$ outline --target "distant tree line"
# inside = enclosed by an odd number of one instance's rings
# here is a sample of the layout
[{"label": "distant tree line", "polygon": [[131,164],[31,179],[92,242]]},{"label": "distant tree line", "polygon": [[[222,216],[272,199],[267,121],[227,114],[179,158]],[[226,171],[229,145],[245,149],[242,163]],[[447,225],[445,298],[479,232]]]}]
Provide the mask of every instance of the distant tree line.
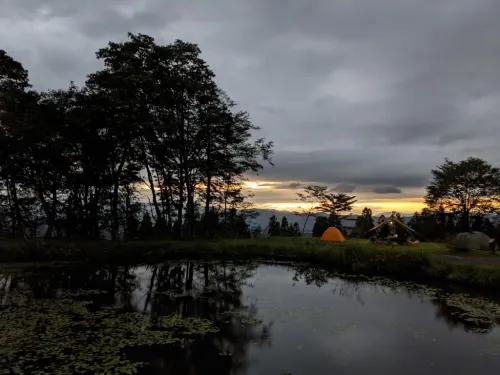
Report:
[{"label": "distant tree line", "polygon": [[265,161],[271,163],[272,143],[260,138],[252,142],[251,137],[259,130],[215,82],[213,72],[202,58],[198,45],[178,40],[168,45],[158,45],[151,37],[141,34],[128,34],[128,40],[119,43],[111,42],[95,54],[105,64],[103,69],[89,74],[84,86],[76,87],[72,82],[68,89],[39,92],[31,89],[27,70],[4,51],[0,51],[0,229],[13,235],[35,238],[44,227],[42,235],[46,238],[60,237],[98,239],[107,231],[113,240],[120,238],[250,236],[249,219],[257,215],[243,193],[242,184],[244,172],[261,170]]},{"label": "distant tree line", "polygon": [[267,235],[270,236],[298,237],[302,236],[301,235],[301,231],[298,222],[295,222],[291,225],[285,215],[282,217],[281,224],[275,215],[272,215],[269,220],[267,227]]},{"label": "distant tree line", "polygon": [[[431,171],[432,179],[426,189],[425,202],[427,207],[420,212],[416,212],[409,221],[405,222],[399,213],[395,213],[396,217],[420,234],[421,239],[434,240],[443,240],[465,231],[480,231],[500,240],[500,223],[492,223],[487,215],[500,213],[500,169],[479,158],[471,157],[459,162],[453,162],[446,158],[444,163]],[[336,194],[329,191],[327,186],[315,185],[305,186],[303,192],[296,193],[301,205],[300,210],[294,213],[305,218],[302,230],[304,232],[307,222],[311,218],[315,219],[312,236],[320,236],[329,226],[334,226],[346,234],[348,229],[343,226],[342,214],[351,212],[356,197],[340,193]],[[362,214],[357,216],[355,224],[350,232],[350,236],[369,236],[368,232],[375,226],[371,209],[364,208]],[[386,237],[389,233],[388,225],[380,228],[379,236]],[[402,234],[406,231],[403,227],[396,226],[396,232]],[[382,216],[377,223],[384,221]]]}]

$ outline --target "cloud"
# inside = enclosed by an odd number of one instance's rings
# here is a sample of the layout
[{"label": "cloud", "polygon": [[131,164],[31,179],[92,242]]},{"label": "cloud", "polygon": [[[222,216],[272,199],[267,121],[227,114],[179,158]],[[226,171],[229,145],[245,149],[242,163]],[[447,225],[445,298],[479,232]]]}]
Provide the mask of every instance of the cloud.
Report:
[{"label": "cloud", "polygon": [[[394,157],[375,147],[370,152],[380,157],[364,160],[367,156],[359,153],[356,149],[319,150],[308,152],[301,152],[287,151],[277,152],[274,158],[275,167],[270,167],[259,173],[260,177],[275,181],[286,181],[295,178],[305,182],[337,185],[344,181],[348,181],[352,185],[393,185],[405,187],[425,186],[430,176],[430,169],[435,167],[435,163],[423,160],[417,156],[408,160]],[[409,152],[400,147],[393,147],[394,152]]]},{"label": "cloud", "polygon": [[340,193],[349,193],[353,192],[356,188],[356,185],[344,182],[339,184],[332,189],[333,190]]},{"label": "cloud", "polygon": [[277,189],[289,189],[294,190],[298,189],[304,185],[302,183],[294,182],[293,183],[285,184],[281,184],[276,186]]},{"label": "cloud", "polygon": [[375,187],[372,191],[377,194],[398,194],[402,193],[402,190],[397,187],[393,186],[377,186],[379,187]]},{"label": "cloud", "polygon": [[314,0],[306,4],[302,1],[226,0],[201,1],[157,0],[90,0],[82,2],[59,0],[5,0],[0,3],[0,39],[5,50],[25,65],[36,89],[65,88],[71,79],[82,85],[87,74],[101,67],[102,63],[95,60],[95,51],[105,46],[109,40],[125,40],[127,31],[147,33],[161,43],[169,43],[178,38],[198,43],[206,60],[217,75],[217,82],[244,110],[248,110],[254,123],[262,128],[261,135],[275,142],[275,168],[266,168],[261,174],[263,179],[287,184],[291,181],[339,186],[344,180],[356,186],[356,192],[366,186],[397,186],[405,190],[421,189],[427,184],[431,169],[443,162],[446,156],[456,161],[472,156],[482,157],[495,164],[500,164],[496,143],[500,133],[497,120],[500,116],[500,25],[500,2],[493,0],[406,0]]}]

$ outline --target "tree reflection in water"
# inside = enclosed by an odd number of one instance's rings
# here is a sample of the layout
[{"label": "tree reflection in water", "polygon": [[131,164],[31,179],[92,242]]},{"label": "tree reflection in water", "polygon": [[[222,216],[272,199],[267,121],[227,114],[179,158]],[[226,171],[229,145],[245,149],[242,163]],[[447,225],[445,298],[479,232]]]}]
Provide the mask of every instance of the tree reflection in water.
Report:
[{"label": "tree reflection in water", "polygon": [[204,318],[213,321],[220,331],[208,335],[193,342],[185,341],[183,345],[135,348],[127,353],[133,359],[150,363],[152,365],[144,369],[144,373],[179,374],[244,374],[249,365],[248,352],[251,345],[270,345],[271,327],[259,321],[256,306],[252,304],[246,305],[242,299],[242,287],[255,270],[258,265],[218,262],[206,263],[184,262],[176,262],[151,266],[129,267],[111,267],[101,270],[91,270],[79,267],[71,268],[53,268],[30,274],[24,274],[0,277],[0,286],[5,289],[29,289],[35,297],[51,297],[59,290],[100,290],[108,292],[94,296],[95,306],[113,306],[124,310],[150,314],[152,318],[172,314],[177,314],[186,317]]},{"label": "tree reflection in water", "polygon": [[490,333],[494,327],[500,323],[500,309],[494,303],[482,298],[476,298],[467,294],[449,293],[443,290],[407,282],[401,282],[384,278],[372,278],[363,276],[341,275],[329,270],[302,265],[290,266],[294,274],[294,282],[302,280],[308,285],[314,284],[318,287],[322,287],[326,284],[331,284],[333,292],[348,298],[355,298],[360,304],[364,306],[363,289],[370,293],[405,293],[410,299],[416,298],[422,303],[430,301],[436,309],[435,317],[445,322],[450,329],[459,328],[467,332],[482,334]]},{"label": "tree reflection in water", "polygon": [[[250,351],[252,346],[271,346],[271,325],[259,321],[257,307],[253,304],[247,304],[243,298],[243,287],[255,272],[259,264],[226,262],[173,262],[158,265],[130,267],[110,267],[100,270],[91,270],[80,267],[70,268],[52,268],[29,274],[0,275],[0,290],[4,294],[15,289],[30,290],[35,297],[51,297],[59,290],[99,290],[107,292],[93,295],[94,307],[110,306],[127,311],[149,314],[152,318],[173,314],[185,317],[203,318],[212,321],[220,330],[216,333],[211,333],[192,341],[185,339],[181,345],[167,345],[128,349],[129,358],[149,363],[150,367],[144,368],[144,373],[173,374],[245,374],[251,364]],[[402,293],[409,298],[426,303],[430,301],[436,308],[436,316],[450,327],[480,333],[489,332],[496,323],[495,318],[500,315],[493,304],[461,294],[449,293],[443,290],[420,285],[381,278],[340,275],[334,272],[305,265],[289,265],[283,266],[294,274],[292,282],[327,287],[334,293],[353,300],[362,305],[367,304],[369,294],[391,294]]]}]

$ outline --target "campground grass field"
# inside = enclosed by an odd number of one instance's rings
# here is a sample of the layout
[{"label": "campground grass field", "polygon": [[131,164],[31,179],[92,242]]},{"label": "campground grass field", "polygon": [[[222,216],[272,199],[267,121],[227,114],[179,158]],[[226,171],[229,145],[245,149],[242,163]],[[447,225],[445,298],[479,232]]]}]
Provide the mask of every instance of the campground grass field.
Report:
[{"label": "campground grass field", "polygon": [[500,260],[500,251],[494,254],[488,251],[466,252],[455,252],[450,249],[446,243],[434,242],[436,243],[426,242],[422,242],[416,245],[393,245],[375,244],[370,242],[366,239],[354,238],[347,239],[343,242],[338,242],[322,241],[317,237],[268,237],[266,238],[244,239],[229,239],[223,241],[228,245],[237,247],[242,245],[247,246],[255,245],[278,249],[285,247],[318,246],[329,248],[333,250],[353,246],[361,248],[365,250],[385,250],[423,253],[427,255],[449,255],[467,258],[487,258]]}]

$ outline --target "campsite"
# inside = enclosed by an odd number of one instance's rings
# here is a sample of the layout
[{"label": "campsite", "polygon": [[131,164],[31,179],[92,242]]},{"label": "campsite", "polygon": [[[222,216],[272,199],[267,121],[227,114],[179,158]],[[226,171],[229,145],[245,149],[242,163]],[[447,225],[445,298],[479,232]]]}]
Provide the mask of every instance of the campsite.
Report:
[{"label": "campsite", "polygon": [[500,369],[500,161],[498,151],[500,94],[498,0],[418,4],[409,0],[282,2],[239,0],[229,1],[38,1],[0,0],[0,119],[0,374],[211,375],[423,375],[490,375]]}]

